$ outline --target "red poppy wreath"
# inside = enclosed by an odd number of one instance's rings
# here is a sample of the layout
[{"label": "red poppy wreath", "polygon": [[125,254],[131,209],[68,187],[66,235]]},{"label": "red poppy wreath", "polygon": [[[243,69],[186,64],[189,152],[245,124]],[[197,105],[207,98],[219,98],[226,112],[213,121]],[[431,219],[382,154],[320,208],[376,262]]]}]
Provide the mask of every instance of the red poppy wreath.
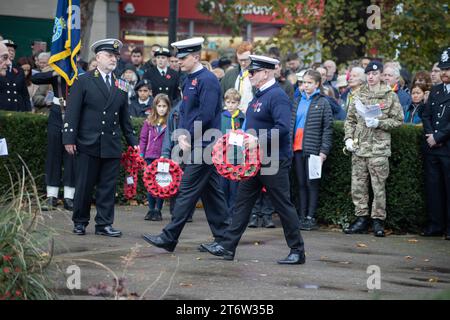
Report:
[{"label": "red poppy wreath", "polygon": [[147,191],[155,197],[166,199],[176,195],[178,191],[183,173],[183,171],[177,163],[169,159],[161,158],[154,161],[146,167],[142,178]]},{"label": "red poppy wreath", "polygon": [[248,144],[251,137],[246,133],[242,131],[233,131],[224,135],[215,143],[212,153],[212,161],[220,175],[230,180],[237,181],[245,180],[255,176],[258,172],[261,166],[260,158],[259,145],[251,150],[249,149]]},{"label": "red poppy wreath", "polygon": [[127,151],[122,154],[121,161],[121,165],[123,166],[127,176],[124,185],[124,195],[127,200],[133,199],[137,192],[138,173],[146,167],[145,160],[139,155],[139,151],[132,147],[128,147]]}]

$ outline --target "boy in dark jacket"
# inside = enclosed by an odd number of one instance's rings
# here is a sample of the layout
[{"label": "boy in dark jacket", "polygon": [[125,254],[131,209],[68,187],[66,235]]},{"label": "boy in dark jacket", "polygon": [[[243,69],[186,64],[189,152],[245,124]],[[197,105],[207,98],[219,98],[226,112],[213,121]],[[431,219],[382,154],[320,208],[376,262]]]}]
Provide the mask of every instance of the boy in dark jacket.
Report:
[{"label": "boy in dark jacket", "polygon": [[137,99],[132,99],[129,108],[129,112],[131,117],[139,117],[144,118],[148,117],[150,111],[152,106],[153,101],[151,85],[148,80],[145,79],[140,81],[136,84],[135,89],[137,95]]},{"label": "boy in dark jacket", "polygon": [[[244,114],[240,111],[239,106],[241,100],[241,96],[237,90],[232,88],[225,91],[224,97],[225,111],[223,111],[221,121],[221,130],[223,134],[225,134],[232,130],[238,130],[242,128],[245,118]],[[238,187],[239,183],[240,182],[229,180],[223,177],[221,177],[222,188],[225,194],[225,198],[228,206],[229,218],[231,218],[232,212],[234,205]],[[239,150],[231,150],[231,156],[235,156],[235,159],[230,159],[237,164],[241,158],[239,155]]]}]

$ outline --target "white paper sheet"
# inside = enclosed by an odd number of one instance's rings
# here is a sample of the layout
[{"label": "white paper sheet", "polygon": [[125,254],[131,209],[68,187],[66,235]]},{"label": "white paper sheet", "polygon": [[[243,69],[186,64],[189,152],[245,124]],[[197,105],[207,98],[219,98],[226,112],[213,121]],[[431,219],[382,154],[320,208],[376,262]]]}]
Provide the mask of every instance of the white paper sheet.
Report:
[{"label": "white paper sheet", "polygon": [[308,160],[309,178],[310,180],[314,179],[318,179],[321,178],[322,164],[322,162],[320,156],[312,155],[311,154]]},{"label": "white paper sheet", "polygon": [[376,118],[382,115],[382,112],[379,104],[371,105],[364,105],[359,99],[355,99],[355,107],[358,113],[364,120],[368,118]]},{"label": "white paper sheet", "polygon": [[8,154],[8,152],[6,140],[7,139],[4,138],[0,139],[0,156],[7,156]]},{"label": "white paper sheet", "polygon": [[170,164],[167,162],[159,162],[158,161],[157,172],[164,173],[168,173],[170,168]]}]

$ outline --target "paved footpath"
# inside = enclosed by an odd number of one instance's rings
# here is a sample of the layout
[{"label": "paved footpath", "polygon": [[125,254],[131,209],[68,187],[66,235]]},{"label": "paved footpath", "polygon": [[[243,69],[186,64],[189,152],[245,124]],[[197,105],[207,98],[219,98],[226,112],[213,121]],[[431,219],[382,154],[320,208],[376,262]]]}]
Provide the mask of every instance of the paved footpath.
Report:
[{"label": "paved footpath", "polygon": [[[168,253],[143,241],[141,237],[143,233],[158,234],[169,220],[168,210],[164,209],[162,222],[145,221],[146,206],[117,206],[115,227],[123,232],[123,238],[111,238],[94,235],[94,224],[89,225],[85,236],[72,235],[71,213],[64,211],[52,211],[46,223],[57,230],[54,263],[50,271],[56,291],[61,299],[106,299],[101,296],[94,296],[88,293],[88,289],[101,283],[108,285],[113,284],[113,276],[104,267],[125,278],[127,290],[140,296],[145,292],[144,299],[199,299],[203,300],[214,299],[236,300],[243,299],[279,300],[306,299],[431,299],[441,295],[443,291],[450,289],[450,242],[437,238],[423,238],[417,235],[389,236],[385,238],[376,238],[371,235],[346,235],[338,230],[328,229],[302,233],[305,240],[307,263],[300,266],[282,266],[276,264],[276,260],[285,257],[288,253],[279,219],[275,217],[276,229],[248,229],[244,234],[237,251],[235,261],[230,262],[196,250],[199,243],[211,241],[210,232],[202,209],[197,209],[192,223],[187,224],[174,253]],[[69,290],[66,285],[67,267],[74,264],[81,268],[81,290]],[[378,266],[381,274],[381,290],[368,290],[367,284],[369,275],[367,268],[372,265]],[[375,280],[369,282],[376,285]]]}]

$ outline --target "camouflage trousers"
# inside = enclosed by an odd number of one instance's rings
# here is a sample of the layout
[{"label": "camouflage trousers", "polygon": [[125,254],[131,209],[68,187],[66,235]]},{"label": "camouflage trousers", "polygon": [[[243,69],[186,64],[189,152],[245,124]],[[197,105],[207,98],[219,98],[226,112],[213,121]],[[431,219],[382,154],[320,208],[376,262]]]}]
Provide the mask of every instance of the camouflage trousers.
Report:
[{"label": "camouflage trousers", "polygon": [[371,218],[374,218],[382,220],[386,220],[386,198],[385,183],[389,173],[389,161],[388,157],[361,157],[354,155],[352,157],[352,181],[351,185],[352,199],[355,206],[355,216],[369,216],[369,176],[374,196],[371,213]]}]

